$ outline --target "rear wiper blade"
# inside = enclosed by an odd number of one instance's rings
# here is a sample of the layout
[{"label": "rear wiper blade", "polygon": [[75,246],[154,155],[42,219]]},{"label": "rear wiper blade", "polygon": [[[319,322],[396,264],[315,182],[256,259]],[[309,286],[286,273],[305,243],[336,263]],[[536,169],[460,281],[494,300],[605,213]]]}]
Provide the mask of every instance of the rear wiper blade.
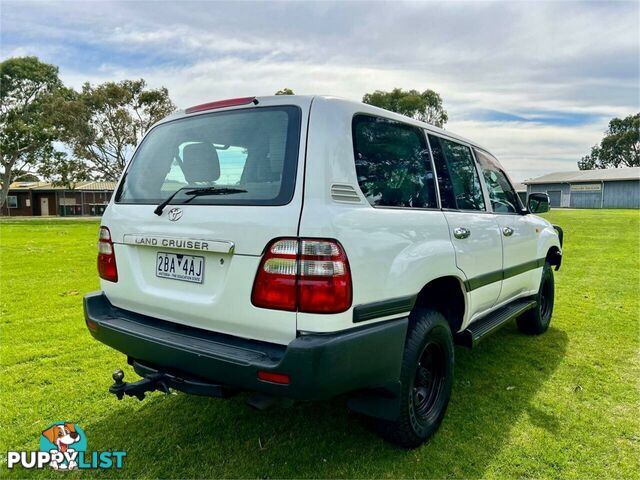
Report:
[{"label": "rear wiper blade", "polygon": [[190,195],[192,197],[182,203],[189,203],[195,198],[199,196],[218,195],[222,195],[240,193],[246,193],[247,190],[235,188],[223,187],[203,187],[201,188],[195,189],[185,192],[186,195]]},{"label": "rear wiper blade", "polygon": [[186,187],[182,187],[169,196],[167,199],[162,202],[154,209],[154,213],[159,216],[161,216],[164,209],[173,199],[177,194],[184,190],[189,190],[184,193],[192,197],[183,203],[188,203],[197,196],[212,195],[221,195],[239,193],[246,193],[247,191],[242,189],[222,187],[204,187],[198,188]]}]

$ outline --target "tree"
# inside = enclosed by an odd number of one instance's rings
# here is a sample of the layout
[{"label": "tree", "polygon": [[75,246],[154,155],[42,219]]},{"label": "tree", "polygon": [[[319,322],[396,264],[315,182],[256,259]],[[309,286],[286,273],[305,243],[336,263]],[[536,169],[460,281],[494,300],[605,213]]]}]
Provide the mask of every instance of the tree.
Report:
[{"label": "tree", "polygon": [[71,190],[75,189],[78,183],[91,180],[91,170],[86,162],[76,159],[70,159],[66,153],[62,152],[55,152],[52,156],[41,163],[38,172],[45,179],[50,182],[55,186],[63,186]]},{"label": "tree", "polygon": [[176,107],[171,100],[167,88],[147,89],[144,79],[134,81],[108,82],[95,86],[86,83],[80,93],[75,93],[72,99],[60,103],[59,107],[60,115],[59,119],[65,130],[64,139],[70,146],[76,158],[87,163],[91,171],[101,178],[107,180],[117,180],[124,168],[128,156],[149,128],[156,122],[174,111]]},{"label": "tree", "polygon": [[426,90],[422,92],[415,90],[404,91],[398,87],[388,92],[377,90],[372,93],[368,93],[364,95],[362,101],[367,104],[373,105],[382,108],[428,123],[438,127],[443,127],[448,119],[447,113],[444,109],[442,99],[439,94],[431,90]]},{"label": "tree", "polygon": [[0,63],[0,166],[2,170],[0,177],[2,185],[0,192],[0,207],[5,203],[12,180],[34,170],[40,161],[51,156],[54,151],[52,143],[58,136],[59,132],[49,115],[47,106],[62,88],[57,67],[40,62],[36,57],[22,57],[18,58],[10,58]]},{"label": "tree", "polygon": [[292,89],[288,88],[284,88],[276,92],[275,95],[295,95],[295,94]]},{"label": "tree", "polygon": [[40,181],[40,179],[36,174],[32,173],[25,173],[20,175],[12,177],[12,182],[36,182]]},{"label": "tree", "polygon": [[640,166],[640,112],[634,115],[630,115],[623,119],[615,118],[610,121],[604,137],[599,144],[592,147],[590,154],[585,156],[577,163],[580,170],[626,167],[635,167]]}]

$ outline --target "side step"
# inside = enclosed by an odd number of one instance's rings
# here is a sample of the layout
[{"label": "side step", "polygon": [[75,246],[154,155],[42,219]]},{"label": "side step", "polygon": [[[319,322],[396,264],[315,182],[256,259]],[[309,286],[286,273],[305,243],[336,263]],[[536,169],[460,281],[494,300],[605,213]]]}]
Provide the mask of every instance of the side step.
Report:
[{"label": "side step", "polygon": [[470,348],[474,348],[483,339],[501,327],[506,323],[533,308],[537,305],[537,300],[530,299],[525,299],[517,300],[499,309],[480,319],[475,321],[464,330],[456,335],[456,344]]}]

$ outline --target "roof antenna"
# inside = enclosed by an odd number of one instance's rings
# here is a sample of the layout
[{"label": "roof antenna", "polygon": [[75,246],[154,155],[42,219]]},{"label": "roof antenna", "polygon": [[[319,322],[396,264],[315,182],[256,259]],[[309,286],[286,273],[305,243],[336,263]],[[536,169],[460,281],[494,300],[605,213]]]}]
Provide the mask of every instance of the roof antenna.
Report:
[{"label": "roof antenna", "polygon": [[252,102],[254,105],[258,105],[259,102],[257,98],[254,97],[252,101]]}]

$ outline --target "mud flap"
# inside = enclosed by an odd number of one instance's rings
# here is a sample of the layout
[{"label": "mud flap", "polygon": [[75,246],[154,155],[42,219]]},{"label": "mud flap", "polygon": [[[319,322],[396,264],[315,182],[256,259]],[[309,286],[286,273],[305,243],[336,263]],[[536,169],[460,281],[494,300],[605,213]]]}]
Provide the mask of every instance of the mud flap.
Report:
[{"label": "mud flap", "polygon": [[381,419],[391,421],[397,420],[400,413],[400,396],[401,386],[400,381],[393,384],[389,384],[381,388],[371,389],[360,391],[348,400],[348,407],[353,411],[367,416]]}]

